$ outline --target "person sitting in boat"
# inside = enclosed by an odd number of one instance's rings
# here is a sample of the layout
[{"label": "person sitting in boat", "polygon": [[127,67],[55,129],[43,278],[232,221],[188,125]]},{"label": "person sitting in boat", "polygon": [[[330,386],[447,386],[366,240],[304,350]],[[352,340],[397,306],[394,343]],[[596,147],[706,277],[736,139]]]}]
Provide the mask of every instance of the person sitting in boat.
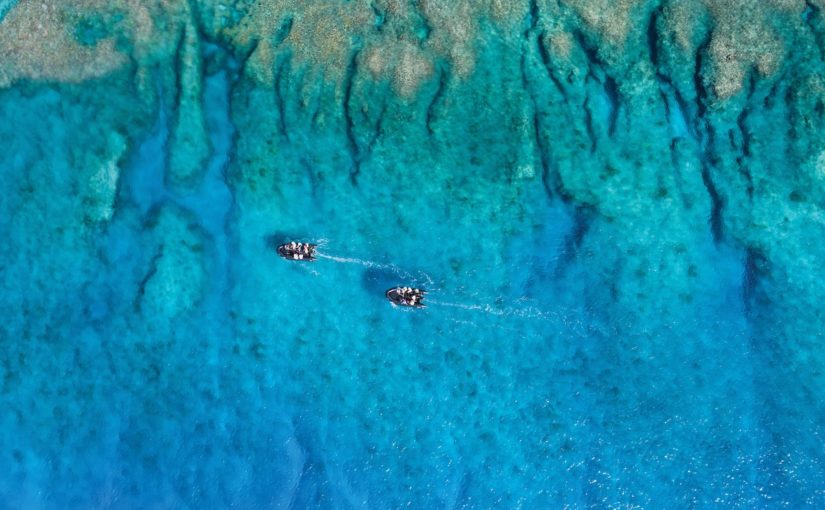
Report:
[{"label": "person sitting in boat", "polygon": [[402,294],[406,302],[411,305],[415,305],[420,304],[422,294],[420,290],[416,288],[404,287],[402,290]]},{"label": "person sitting in boat", "polygon": [[398,286],[390,289],[386,291],[385,295],[394,305],[407,306],[421,308],[427,306],[422,302],[425,291],[415,288]]},{"label": "person sitting in boat", "polygon": [[277,251],[280,256],[288,260],[303,261],[314,261],[315,259],[314,255],[316,246],[309,243],[290,241],[278,246]]}]

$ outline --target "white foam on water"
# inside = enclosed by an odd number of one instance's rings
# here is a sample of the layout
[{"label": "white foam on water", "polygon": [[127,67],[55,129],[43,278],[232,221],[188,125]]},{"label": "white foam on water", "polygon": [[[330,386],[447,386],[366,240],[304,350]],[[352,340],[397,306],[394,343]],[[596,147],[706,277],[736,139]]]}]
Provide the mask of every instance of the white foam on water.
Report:
[{"label": "white foam on water", "polygon": [[387,270],[392,272],[401,278],[414,284],[420,282],[425,282],[428,289],[432,289],[435,284],[434,280],[426,273],[419,271],[417,276],[392,264],[386,264],[358,258],[346,257],[340,257],[316,252],[317,257],[343,263],[357,264],[365,267],[378,269]]},{"label": "white foam on water", "polygon": [[298,264],[298,267],[302,270],[307,272],[316,277],[321,275],[321,273],[308,265],[304,264]]},{"label": "white foam on water", "polygon": [[521,308],[507,307],[498,307],[488,304],[473,304],[446,302],[429,299],[426,301],[431,304],[456,308],[472,311],[479,311],[493,315],[502,316],[515,316],[527,318],[555,318],[559,316],[558,314],[544,311],[530,307]]},{"label": "white foam on water", "polygon": [[555,323],[562,324],[571,329],[582,325],[581,321],[574,318],[576,315],[574,311],[560,308],[556,310],[545,310],[530,306],[519,307],[517,306],[498,306],[490,304],[464,303],[435,300],[428,297],[426,302],[428,305],[441,306],[461,309],[473,312],[478,312],[490,315],[507,318],[517,318],[531,320],[551,321]]}]

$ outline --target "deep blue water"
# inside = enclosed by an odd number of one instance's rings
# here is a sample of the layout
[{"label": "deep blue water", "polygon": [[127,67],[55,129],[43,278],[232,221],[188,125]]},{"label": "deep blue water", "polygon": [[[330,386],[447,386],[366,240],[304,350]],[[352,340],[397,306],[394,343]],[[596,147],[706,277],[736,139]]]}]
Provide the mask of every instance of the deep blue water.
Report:
[{"label": "deep blue water", "polygon": [[[444,135],[432,143],[423,124],[407,129],[392,125],[378,142],[357,130],[349,138],[313,127],[308,112],[292,103],[276,113],[278,97],[243,80],[238,62],[225,56],[205,68],[202,103],[210,153],[194,185],[182,186],[169,177],[169,153],[177,118],[173,92],[159,79],[155,100],[140,102],[118,77],[77,85],[23,82],[0,92],[0,206],[2,313],[0,352],[0,508],[817,508],[825,505],[823,352],[816,333],[806,336],[805,315],[791,328],[783,304],[794,300],[769,290],[786,288],[775,273],[754,284],[753,254],[741,242],[715,239],[708,206],[696,214],[628,192],[626,209],[643,212],[626,221],[550,188],[523,139],[488,133],[499,117],[473,119],[472,106],[449,101],[429,128]],[[386,288],[403,283],[429,289],[426,310],[393,308],[382,296]],[[319,242],[321,258],[313,264],[288,263],[275,255],[274,246],[290,239]],[[592,108],[605,137],[611,99],[600,90]],[[676,140],[690,137],[684,118],[674,114],[662,129]],[[492,78],[481,70],[473,83],[449,92],[460,96]],[[670,163],[643,157],[648,169],[671,173]],[[569,147],[550,140],[563,167]]]}]

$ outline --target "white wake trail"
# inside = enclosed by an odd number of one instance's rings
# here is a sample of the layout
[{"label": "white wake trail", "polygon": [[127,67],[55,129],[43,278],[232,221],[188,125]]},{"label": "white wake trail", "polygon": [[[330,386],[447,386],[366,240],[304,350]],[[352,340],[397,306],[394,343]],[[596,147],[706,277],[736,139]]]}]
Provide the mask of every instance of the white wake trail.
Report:
[{"label": "white wake trail", "polygon": [[434,281],[430,276],[423,272],[419,271],[417,276],[394,265],[381,263],[363,259],[348,257],[340,257],[316,252],[316,257],[322,258],[342,263],[358,264],[370,268],[387,270],[392,272],[401,278],[414,283],[421,281],[425,282],[428,287],[432,288],[434,285]]},{"label": "white wake trail", "polygon": [[502,317],[516,317],[528,319],[549,320],[567,322],[565,315],[555,311],[548,311],[530,307],[519,308],[506,306],[504,307],[499,307],[488,304],[474,304],[447,302],[431,299],[427,299],[425,303],[435,305],[462,309],[469,311],[479,312]]}]

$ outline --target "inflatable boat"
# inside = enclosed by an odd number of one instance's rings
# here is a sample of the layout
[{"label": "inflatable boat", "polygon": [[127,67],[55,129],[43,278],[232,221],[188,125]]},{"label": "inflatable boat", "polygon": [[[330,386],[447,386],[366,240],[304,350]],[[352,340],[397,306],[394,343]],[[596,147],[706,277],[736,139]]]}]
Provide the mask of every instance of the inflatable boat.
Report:
[{"label": "inflatable boat", "polygon": [[290,242],[278,246],[277,251],[281,257],[288,260],[301,261],[316,261],[315,252],[317,245],[308,243]]},{"label": "inflatable boat", "polygon": [[407,287],[395,287],[386,291],[385,295],[390,302],[396,305],[409,307],[422,308],[426,306],[422,303],[426,290]]}]

